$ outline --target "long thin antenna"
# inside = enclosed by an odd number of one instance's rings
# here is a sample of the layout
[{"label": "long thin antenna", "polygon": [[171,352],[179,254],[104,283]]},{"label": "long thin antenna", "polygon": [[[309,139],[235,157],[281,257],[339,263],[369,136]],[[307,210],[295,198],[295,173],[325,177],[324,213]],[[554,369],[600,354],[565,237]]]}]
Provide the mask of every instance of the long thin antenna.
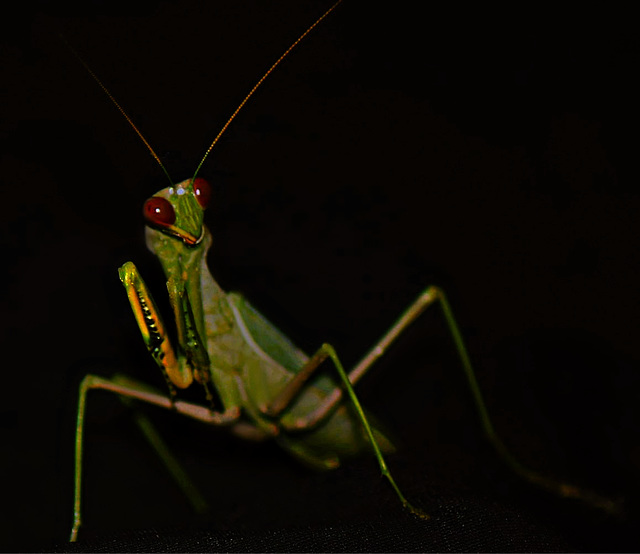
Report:
[{"label": "long thin antenna", "polygon": [[308,28],[299,37],[273,64],[264,74],[252,88],[226,122],[217,135],[205,153],[202,159],[197,167],[193,176],[192,181],[196,177],[205,161],[215,145],[231,123],[235,118],[250,98],[271,73],[296,46],[323,20],[343,1],[338,0]]},{"label": "long thin antenna", "polygon": [[[229,118],[217,135],[205,153],[194,174],[192,180],[196,177],[203,164],[215,145],[231,123],[250,98],[271,73],[296,46],[323,20],[343,1],[338,0],[306,30],[276,61],[265,73],[252,88]],[[59,35],[61,39],[71,51],[84,67],[91,77],[95,80],[131,126],[146,146],[153,157],[157,162],[173,186],[171,177],[158,156],[131,119],[109,91],[74,48],[70,45],[62,34]]]},{"label": "long thin antenna", "polygon": [[60,34],[61,39],[71,51],[84,67],[89,74],[97,83],[102,89],[124,117],[145,145],[153,157],[157,162],[173,186],[173,182],[168,172],[162,163],[159,157],[134,123],[110,92],[75,49],[69,44],[64,36]]}]

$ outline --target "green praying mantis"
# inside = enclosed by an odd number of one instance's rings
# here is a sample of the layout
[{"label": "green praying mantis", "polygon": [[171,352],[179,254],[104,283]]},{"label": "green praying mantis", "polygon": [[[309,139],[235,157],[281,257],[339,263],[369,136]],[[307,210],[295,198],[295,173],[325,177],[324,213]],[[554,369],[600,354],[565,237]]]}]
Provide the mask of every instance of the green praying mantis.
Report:
[{"label": "green praying mantis", "polygon": [[[118,271],[145,344],[166,380],[168,392],[163,394],[142,383],[120,376],[109,379],[87,374],[80,385],[75,442],[75,477],[73,523],[70,540],[77,540],[81,522],[83,434],[88,392],[95,389],[108,390],[122,397],[165,408],[212,425],[224,426],[241,438],[258,440],[271,437],[287,452],[306,465],[322,470],[335,469],[350,457],[372,450],[382,473],[406,510],[426,521],[430,516],[407,500],[389,470],[384,456],[395,451],[392,442],[377,426],[369,413],[362,406],[353,388],[405,330],[434,303],[440,306],[471,390],[486,435],[510,468],[529,481],[565,497],[577,498],[610,511],[616,509],[613,502],[588,491],[544,477],[520,465],[498,437],[491,422],[461,334],[444,291],[434,285],[426,288],[352,369],[345,369],[333,345],[323,344],[309,357],[239,294],[223,292],[207,268],[207,255],[212,239],[203,217],[211,196],[210,185],[197,175],[212,149],[245,104],[282,60],[343,1],[339,0],[324,13],[274,62],[238,106],[206,151],[193,176],[175,185],[154,151],[118,103],[83,60],[79,60],[135,130],[172,183],[144,203],[147,247],[158,257],[166,277],[167,289],[177,330],[177,343],[172,343],[151,294],[133,262],[126,262]],[[181,400],[178,391],[193,386],[201,387],[207,402],[198,404]],[[195,505],[203,503],[179,468],[173,472]],[[156,439],[155,431],[148,427],[146,436],[166,460],[171,456]]]}]

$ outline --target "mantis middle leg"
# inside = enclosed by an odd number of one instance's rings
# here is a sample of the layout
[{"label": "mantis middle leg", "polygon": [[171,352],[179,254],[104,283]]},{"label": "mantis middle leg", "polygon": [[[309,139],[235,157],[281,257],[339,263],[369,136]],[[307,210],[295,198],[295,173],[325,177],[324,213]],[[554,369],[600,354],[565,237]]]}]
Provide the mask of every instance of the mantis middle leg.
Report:
[{"label": "mantis middle leg", "polygon": [[[80,386],[76,427],[75,446],[74,495],[73,525],[70,537],[70,542],[75,542],[81,523],[81,500],[83,437],[87,393],[93,389],[100,389],[110,391],[123,397],[138,400],[174,411],[213,425],[231,425],[240,417],[240,409],[236,407],[230,408],[222,412],[214,412],[203,406],[181,401],[174,401],[171,397],[160,394],[154,391],[147,386],[135,383],[129,380],[107,379],[92,374],[85,376]],[[181,469],[174,463],[172,457],[153,428],[146,425],[142,420],[142,431],[163,460],[174,477],[183,489],[193,505],[197,508],[202,506],[202,501],[197,492]]]}]

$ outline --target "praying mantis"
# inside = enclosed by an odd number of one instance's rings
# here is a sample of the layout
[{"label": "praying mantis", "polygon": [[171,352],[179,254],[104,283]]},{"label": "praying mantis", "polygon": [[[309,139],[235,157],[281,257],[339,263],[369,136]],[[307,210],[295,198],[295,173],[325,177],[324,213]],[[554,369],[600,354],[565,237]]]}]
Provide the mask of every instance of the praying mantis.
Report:
[{"label": "praying mantis", "polygon": [[[303,352],[239,294],[223,292],[207,268],[207,252],[211,244],[211,235],[204,224],[204,210],[211,200],[210,186],[198,174],[209,153],[239,111],[277,65],[319,24],[340,4],[340,0],[315,21],[270,68],[243,100],[216,137],[191,177],[161,190],[144,204],[147,245],[160,261],[166,277],[168,293],[177,329],[178,340],[172,344],[151,294],[134,264],[128,261],[118,271],[145,344],[166,380],[168,393],[160,393],[143,384],[124,377],[106,378],[87,374],[80,387],[76,431],[74,514],[71,541],[77,540],[81,521],[83,431],[89,391],[99,389],[168,409],[204,422],[227,427],[238,436],[249,439],[273,438],[287,452],[305,464],[318,469],[334,469],[351,456],[372,450],[382,472],[404,507],[420,519],[428,520],[428,514],[407,499],[388,468],[385,455],[394,451],[393,442],[378,428],[360,402],[353,388],[403,331],[430,307],[440,306],[474,398],[485,433],[508,465],[528,480],[564,496],[582,498],[590,503],[607,505],[607,500],[569,485],[549,480],[525,468],[511,455],[494,430],[475,376],[463,339],[444,291],[434,286],[427,287],[351,370],[344,368],[338,351],[331,344],[323,344],[310,356]],[[180,400],[179,389],[202,387],[204,402],[199,404]],[[163,168],[161,161],[108,91],[103,88]],[[102,85],[92,71],[87,68],[96,81]]]}]

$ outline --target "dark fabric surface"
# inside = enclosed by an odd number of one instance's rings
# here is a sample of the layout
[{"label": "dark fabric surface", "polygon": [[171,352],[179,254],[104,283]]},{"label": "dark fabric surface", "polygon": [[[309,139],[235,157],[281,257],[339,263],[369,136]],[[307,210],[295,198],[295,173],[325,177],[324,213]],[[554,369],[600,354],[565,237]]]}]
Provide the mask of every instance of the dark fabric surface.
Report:
[{"label": "dark fabric surface", "polygon": [[285,528],[243,533],[235,531],[217,532],[198,530],[180,531],[148,530],[80,542],[74,545],[62,545],[59,552],[112,552],[117,551],[140,552],[288,552],[419,552],[430,551],[453,552],[471,551],[490,552],[561,552],[573,549],[556,534],[527,520],[517,513],[470,503],[449,508],[448,512],[429,524],[407,518],[391,517],[365,522],[325,527],[309,526],[302,528]]},{"label": "dark fabric surface", "polygon": [[[77,544],[59,543],[54,550],[72,552],[95,551],[327,551],[382,552],[427,551],[533,552],[622,550],[635,542],[632,522],[619,517],[608,517],[572,502],[559,500],[534,490],[496,468],[497,481],[491,483],[492,472],[478,471],[472,485],[463,487],[456,478],[446,483],[442,475],[434,477],[436,468],[422,468],[425,473],[411,479],[401,458],[390,462],[407,494],[432,514],[431,521],[419,520],[403,511],[388,486],[378,478],[370,462],[357,462],[335,474],[318,476],[299,473],[283,459],[277,467],[267,448],[266,457],[254,460],[264,466],[260,477],[249,475],[238,482],[239,472],[229,477],[231,492],[222,489],[223,474],[210,477],[217,482],[218,499],[210,515],[197,520],[178,502],[173,504],[167,496],[169,486],[158,492],[155,501],[147,496],[125,501],[126,491],[114,496],[122,498],[122,504],[113,503],[103,491],[93,490],[103,506],[86,510],[86,525]],[[491,457],[479,450],[479,463],[491,465]],[[149,527],[140,526],[143,521],[154,521]],[[469,464],[461,463],[457,467],[462,471]],[[113,482],[104,486],[114,489]]]}]

